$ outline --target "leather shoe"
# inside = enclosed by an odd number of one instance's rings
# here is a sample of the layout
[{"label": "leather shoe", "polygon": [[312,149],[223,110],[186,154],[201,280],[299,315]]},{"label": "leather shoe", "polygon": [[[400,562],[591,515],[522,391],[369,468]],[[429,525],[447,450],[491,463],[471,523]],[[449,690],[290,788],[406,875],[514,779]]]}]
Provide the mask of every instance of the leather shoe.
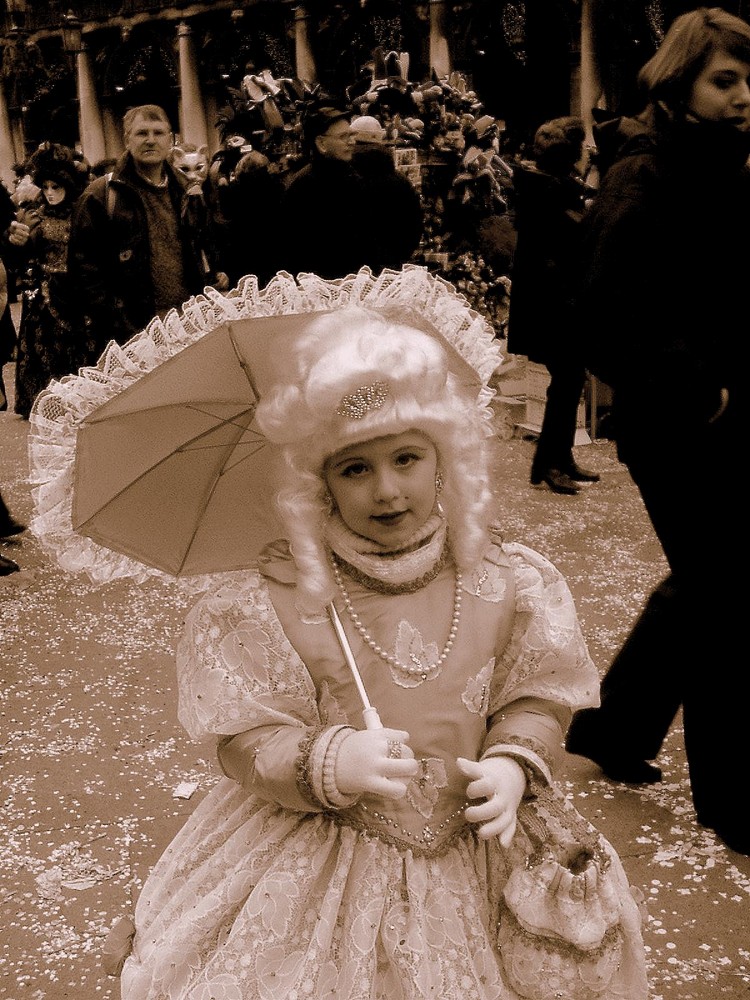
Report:
[{"label": "leather shoe", "polygon": [[20,571],[20,567],[13,561],[2,556],[0,556],[0,576],[5,576],[15,572]]},{"label": "leather shoe", "polygon": [[727,829],[723,824],[714,822],[711,816],[698,810],[696,818],[699,825],[708,829],[712,829],[718,838],[731,850],[739,854],[750,856],[750,829],[739,821],[738,829]]},{"label": "leather shoe", "polygon": [[653,784],[662,780],[662,772],[659,767],[637,757],[631,757],[598,748],[582,736],[581,731],[588,722],[585,712],[575,716],[568,731],[564,747],[568,753],[586,758],[596,763],[607,777],[614,781],[632,784]]},{"label": "leather shoe", "polygon": [[545,486],[555,493],[565,495],[575,495],[579,493],[580,489],[572,479],[565,473],[557,469],[551,469],[541,474],[532,472],[530,480],[532,486],[538,487]]},{"label": "leather shoe", "polygon": [[566,471],[568,477],[575,482],[592,483],[600,481],[600,475],[594,472],[583,468],[573,461]]},{"label": "leather shoe", "polygon": [[5,539],[20,534],[25,531],[27,526],[17,521],[11,516],[0,521],[0,538]]}]

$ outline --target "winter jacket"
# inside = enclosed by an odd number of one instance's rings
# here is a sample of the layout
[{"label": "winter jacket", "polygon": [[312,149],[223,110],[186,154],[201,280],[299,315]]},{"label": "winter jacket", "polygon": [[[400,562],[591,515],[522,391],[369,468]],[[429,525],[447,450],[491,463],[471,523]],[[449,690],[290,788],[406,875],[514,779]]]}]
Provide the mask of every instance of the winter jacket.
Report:
[{"label": "winter jacket", "polygon": [[[140,193],[141,185],[130,154],[126,153],[110,175],[97,178],[88,186],[77,203],[69,245],[68,268],[72,286],[77,290],[78,307],[75,321],[85,356],[80,359],[80,365],[95,363],[106,345],[112,339],[122,344],[146,326],[155,314],[155,294],[151,271],[151,253],[146,213]],[[209,274],[203,247],[204,234],[196,227],[195,215],[187,195],[189,183],[165,163],[169,193],[179,220],[180,245],[174,249],[182,255],[186,284],[191,294],[198,294],[208,282]],[[178,308],[183,304],[175,301],[174,306]]]},{"label": "winter jacket", "polygon": [[422,213],[418,195],[407,179],[396,173],[392,165],[384,172],[381,152],[376,165],[381,171],[380,175],[363,159],[359,161],[361,170],[352,164],[318,156],[292,179],[282,201],[282,229],[284,240],[279,265],[292,273],[311,272],[328,279],[335,279],[369,266],[376,272],[386,266],[400,267],[417,247],[421,236]]},{"label": "winter jacket", "polygon": [[525,355],[537,363],[546,364],[561,354],[567,355],[571,352],[575,294],[579,277],[579,251],[580,227],[587,190],[582,180],[574,175],[559,177],[540,170],[532,163],[517,164],[514,174],[517,237],[511,272],[512,282],[508,322],[508,348],[512,353]]},{"label": "winter jacket", "polygon": [[704,424],[718,409],[721,389],[736,387],[744,377],[747,336],[747,277],[750,272],[750,171],[747,164],[750,136],[720,122],[663,121],[656,117],[647,148],[642,133],[621,148],[618,159],[610,166],[583,224],[583,281],[579,297],[579,316],[587,368],[615,389],[615,421],[637,437],[656,433],[667,439],[673,430],[683,435]]}]

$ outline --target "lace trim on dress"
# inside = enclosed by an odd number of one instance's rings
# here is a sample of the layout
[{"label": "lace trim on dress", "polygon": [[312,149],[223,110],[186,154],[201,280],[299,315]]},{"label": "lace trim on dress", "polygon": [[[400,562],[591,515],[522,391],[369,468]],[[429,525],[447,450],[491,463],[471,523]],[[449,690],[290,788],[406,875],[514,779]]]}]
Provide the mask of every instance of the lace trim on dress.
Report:
[{"label": "lace trim on dress", "polygon": [[322,807],[326,808],[328,804],[321,800],[315,793],[310,766],[312,752],[316,741],[328,727],[322,726],[310,729],[299,745],[300,753],[296,762],[296,781],[297,787],[303,797],[312,803],[318,808]]},{"label": "lace trim on dress", "polygon": [[[407,850],[415,857],[428,858],[435,858],[447,853],[456,842],[463,839],[476,840],[473,828],[464,822],[441,840],[438,830],[434,831],[429,827],[424,828],[428,833],[423,835],[422,843],[416,842],[413,834],[401,836],[395,833],[390,833],[358,818],[355,814],[345,811],[334,813],[326,813],[337,825],[353,829],[364,835],[397,848],[402,851]],[[455,815],[457,816],[465,811],[465,805]],[[455,817],[448,817],[442,826]]]}]

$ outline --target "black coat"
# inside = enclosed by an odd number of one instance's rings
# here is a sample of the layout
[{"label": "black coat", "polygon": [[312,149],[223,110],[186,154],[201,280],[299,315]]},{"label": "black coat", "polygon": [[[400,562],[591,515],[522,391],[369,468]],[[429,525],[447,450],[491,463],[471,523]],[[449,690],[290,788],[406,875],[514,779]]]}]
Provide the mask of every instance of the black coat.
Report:
[{"label": "black coat", "polygon": [[533,361],[544,364],[558,356],[570,354],[574,343],[575,295],[579,278],[579,255],[580,227],[584,206],[585,186],[578,176],[557,177],[528,164],[518,164],[514,171],[514,197],[517,238],[511,270],[512,281],[508,321],[508,348],[512,353],[526,355]]},{"label": "black coat", "polygon": [[[88,186],[77,202],[68,250],[68,274],[77,294],[78,314],[75,321],[78,342],[86,348],[78,364],[94,364],[110,339],[123,344],[146,326],[155,314],[155,294],[151,271],[151,256],[147,219],[132,159],[127,152],[110,175],[97,178]],[[196,229],[188,196],[189,183],[165,163],[170,195],[179,221],[180,246],[174,249],[182,255],[187,286],[191,294],[198,294],[208,282],[207,257],[203,251],[208,235]]]},{"label": "black coat", "polygon": [[401,267],[420,243],[422,214],[419,197],[407,179],[396,173],[390,160],[379,160],[380,171],[370,169],[369,163],[356,171],[352,164],[318,156],[292,179],[282,201],[282,244],[279,255],[280,267],[292,273],[311,272],[327,279],[340,278],[369,265],[375,273],[385,267]]},{"label": "black coat", "polygon": [[627,143],[605,177],[583,225],[583,283],[579,301],[581,326],[589,367],[615,389],[615,420],[623,432],[638,438],[682,436],[703,425],[718,408],[721,388],[738,390],[735,395],[745,396],[747,344],[747,285],[750,268],[750,171],[747,165],[750,137],[729,126],[711,122],[659,122],[651,133],[649,149],[640,134],[629,151]]}]

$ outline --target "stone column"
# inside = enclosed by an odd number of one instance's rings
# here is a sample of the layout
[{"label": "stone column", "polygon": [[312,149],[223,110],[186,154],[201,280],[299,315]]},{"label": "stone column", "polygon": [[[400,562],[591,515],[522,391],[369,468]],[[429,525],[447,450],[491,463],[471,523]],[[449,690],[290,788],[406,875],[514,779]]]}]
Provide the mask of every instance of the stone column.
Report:
[{"label": "stone column", "polygon": [[89,53],[84,47],[76,56],[77,82],[77,92],[79,107],[79,128],[82,151],[85,158],[92,165],[107,156],[103,122],[93,78]]},{"label": "stone column", "polygon": [[434,70],[440,80],[448,77],[451,71],[451,61],[448,40],[448,17],[446,0],[430,0],[429,9],[430,23],[429,49],[430,69]]},{"label": "stone column", "polygon": [[295,57],[297,78],[313,85],[317,80],[317,72],[310,44],[309,31],[309,15],[304,5],[300,4],[294,8],[295,32]]},{"label": "stone column", "polygon": [[181,140],[199,146],[208,144],[208,134],[192,38],[192,30],[186,22],[180,22],[178,26],[179,70],[180,89],[179,118]]},{"label": "stone column", "polygon": [[592,20],[595,0],[582,0],[581,9],[580,62],[579,94],[580,108],[579,113],[585,124],[588,143],[593,143],[592,126],[592,108],[598,105],[602,93],[595,55]]},{"label": "stone column", "polygon": [[12,168],[17,159],[15,155],[14,142],[3,85],[0,82],[0,180],[12,191],[15,175]]}]

